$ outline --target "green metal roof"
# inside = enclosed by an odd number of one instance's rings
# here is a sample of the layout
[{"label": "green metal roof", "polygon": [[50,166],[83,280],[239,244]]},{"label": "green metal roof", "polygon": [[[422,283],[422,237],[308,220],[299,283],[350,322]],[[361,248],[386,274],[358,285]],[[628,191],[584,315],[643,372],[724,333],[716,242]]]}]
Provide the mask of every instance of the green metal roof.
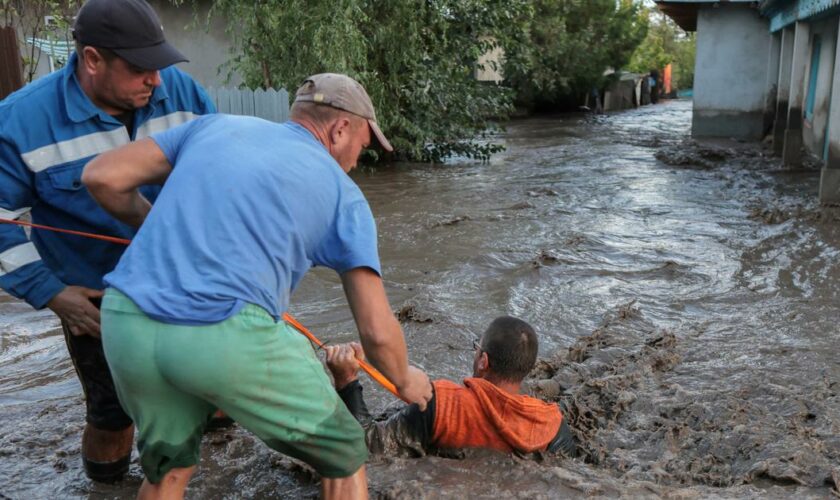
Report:
[{"label": "green metal roof", "polygon": [[760,5],[761,14],[770,19],[770,30],[774,32],[797,21],[806,20],[816,20],[828,15],[834,14],[840,11],[840,0],[763,0]]},{"label": "green metal roof", "polygon": [[758,1],[752,0],[654,0],[660,10],[671,18],[685,31],[696,31],[697,17],[698,9],[703,6],[709,6],[722,3],[727,4],[737,3],[758,5]]}]

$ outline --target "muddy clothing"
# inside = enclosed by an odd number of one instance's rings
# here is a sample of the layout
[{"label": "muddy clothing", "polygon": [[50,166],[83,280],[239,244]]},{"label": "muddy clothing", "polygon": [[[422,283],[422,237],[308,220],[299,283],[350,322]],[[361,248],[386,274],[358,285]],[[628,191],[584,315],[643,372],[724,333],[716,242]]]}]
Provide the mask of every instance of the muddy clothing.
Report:
[{"label": "muddy clothing", "polygon": [[113,289],[107,289],[102,308],[103,342],[120,398],[126,410],[136,423],[140,464],[149,481],[156,484],[171,468],[195,466],[199,461],[202,432],[217,407],[276,451],[310,463],[323,477],[346,477],[358,470],[367,458],[363,430],[338,397],[308,340],[284,322],[277,323],[264,309],[248,304],[230,318],[214,325],[192,326],[167,324],[150,319],[128,297]]},{"label": "muddy clothing", "polygon": [[569,456],[575,456],[575,444],[569,428],[557,406],[523,395],[514,395],[503,391],[491,383],[479,378],[467,378],[462,386],[449,381],[441,380],[433,382],[434,394],[425,411],[420,411],[417,405],[406,406],[382,422],[372,422],[362,395],[362,385],[356,380],[337,392],[353,415],[367,428],[366,436],[371,453],[383,453],[395,448],[421,455],[430,449],[487,448],[507,452],[515,451],[525,453],[537,451],[562,452]]},{"label": "muddy clothing", "polygon": [[[86,421],[98,429],[109,431],[120,431],[131,425],[132,421],[120,405],[111,375],[106,360],[101,340],[88,335],[76,336],[71,333],[67,324],[62,321],[62,327],[67,347],[85,396],[86,410]],[[93,300],[95,306],[100,307],[100,299]]]}]

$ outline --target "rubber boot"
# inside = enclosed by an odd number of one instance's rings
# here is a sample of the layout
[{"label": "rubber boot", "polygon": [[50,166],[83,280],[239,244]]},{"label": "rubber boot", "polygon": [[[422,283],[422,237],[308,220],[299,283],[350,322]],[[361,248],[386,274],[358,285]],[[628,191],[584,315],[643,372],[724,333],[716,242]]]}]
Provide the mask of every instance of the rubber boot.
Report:
[{"label": "rubber boot", "polygon": [[84,431],[82,441],[82,456],[83,464],[86,474],[91,480],[104,483],[113,483],[121,480],[128,471],[133,441],[134,425],[120,431],[110,431],[99,429],[87,423]]}]

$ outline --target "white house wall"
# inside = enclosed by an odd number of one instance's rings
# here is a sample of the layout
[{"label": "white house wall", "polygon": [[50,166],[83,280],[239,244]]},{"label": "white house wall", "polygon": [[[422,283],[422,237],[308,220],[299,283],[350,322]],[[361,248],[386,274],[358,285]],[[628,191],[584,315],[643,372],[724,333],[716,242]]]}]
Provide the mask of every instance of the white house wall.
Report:
[{"label": "white house wall", "polygon": [[756,9],[743,5],[719,5],[700,9],[697,22],[697,48],[694,90],[693,135],[700,137],[733,137],[759,140],[764,134],[764,113],[768,89],[764,84],[767,75],[771,36],[766,19],[761,17]]},{"label": "white house wall", "polygon": [[790,92],[790,83],[792,64],[793,45],[794,37],[794,28],[789,27],[779,31],[782,37],[777,85],[777,101],[775,118],[773,130],[773,146],[775,155],[781,155],[783,151],[785,131],[787,124],[787,116],[789,104]]},{"label": "white house wall", "polygon": [[[819,198],[821,202],[829,204],[840,204],[840,60],[840,52],[836,48],[832,51],[834,58],[832,85],[830,96],[831,103],[828,107],[828,129],[824,133],[829,137],[829,144],[827,150],[827,156],[823,164],[819,190]],[[830,21],[840,30],[840,17],[834,16]]]},{"label": "white house wall", "polygon": [[777,110],[778,94],[778,84],[781,61],[782,42],[783,32],[781,31],[771,35],[769,48],[767,74],[765,84],[766,90],[764,116],[764,134],[770,132],[773,128],[775,118]]},{"label": "white house wall", "polygon": [[798,20],[795,24],[795,31],[791,69],[789,102],[782,157],[785,164],[794,166],[800,164],[802,159],[801,150],[803,146],[803,124],[806,93],[805,86],[811,43],[810,23]]}]

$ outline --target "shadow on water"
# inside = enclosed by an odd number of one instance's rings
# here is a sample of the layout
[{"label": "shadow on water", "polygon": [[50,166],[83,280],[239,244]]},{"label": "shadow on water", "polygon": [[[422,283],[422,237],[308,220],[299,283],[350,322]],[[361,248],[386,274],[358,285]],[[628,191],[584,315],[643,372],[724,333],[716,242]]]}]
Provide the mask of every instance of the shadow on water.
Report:
[{"label": "shadow on water", "polygon": [[[463,459],[374,457],[369,465],[370,491],[383,498],[600,495],[610,496],[749,497],[829,497],[840,481],[840,366],[836,355],[840,332],[837,310],[840,287],[840,215],[816,206],[818,171],[786,172],[758,146],[733,143],[700,144],[688,140],[691,103],[676,101],[618,114],[525,119],[511,124],[503,139],[509,149],[488,164],[404,165],[353,175],[370,201],[379,226],[381,253],[390,299],[404,326],[412,360],[436,378],[463,379],[471,367],[471,342],[496,315],[513,314],[532,322],[541,337],[541,361],[526,385],[534,394],[566,404],[570,422],[582,444],[582,458],[574,461],[474,453]],[[91,485],[82,474],[78,454],[84,407],[54,318],[6,297],[0,300],[0,492],[10,497],[132,497],[142,477],[136,462],[127,481],[115,486]],[[205,436],[202,466],[189,490],[189,497],[309,497],[317,494],[317,481],[307,468],[272,452],[239,428]],[[354,328],[336,277],[318,269],[309,275],[294,296],[292,312],[322,338],[337,342],[354,339]],[[396,404],[391,397],[367,381],[371,407],[382,411]]]}]

